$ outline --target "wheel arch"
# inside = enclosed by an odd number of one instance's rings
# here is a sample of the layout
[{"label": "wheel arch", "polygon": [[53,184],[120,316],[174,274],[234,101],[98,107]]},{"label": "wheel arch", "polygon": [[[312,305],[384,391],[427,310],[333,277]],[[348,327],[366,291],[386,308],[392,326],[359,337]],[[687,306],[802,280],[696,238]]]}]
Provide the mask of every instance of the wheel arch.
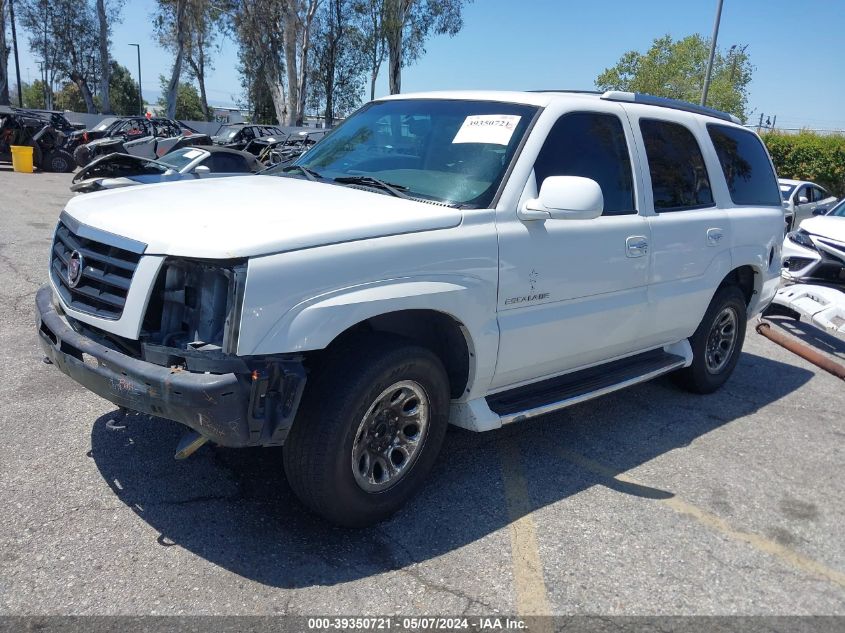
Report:
[{"label": "wheel arch", "polygon": [[732,270],[724,277],[719,286],[719,288],[729,285],[736,285],[743,293],[746,302],[746,306],[750,306],[753,300],[755,295],[758,295],[762,287],[762,280],[760,275],[760,271],[751,265],[746,264],[737,267]]},{"label": "wheel arch", "polygon": [[462,322],[452,315],[441,311],[430,309],[406,309],[379,314],[358,322],[341,332],[324,349],[305,354],[311,362],[319,363],[337,351],[354,346],[357,340],[376,334],[392,335],[409,341],[428,349],[438,357],[446,370],[449,380],[451,398],[457,399],[466,393],[474,366],[475,353],[469,332]]}]

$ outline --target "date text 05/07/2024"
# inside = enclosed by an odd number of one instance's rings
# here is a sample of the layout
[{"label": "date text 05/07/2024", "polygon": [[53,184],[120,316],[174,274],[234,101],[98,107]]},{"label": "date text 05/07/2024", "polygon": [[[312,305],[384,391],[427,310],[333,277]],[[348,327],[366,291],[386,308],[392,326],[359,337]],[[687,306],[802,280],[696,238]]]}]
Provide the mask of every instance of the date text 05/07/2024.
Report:
[{"label": "date text 05/07/2024", "polygon": [[373,616],[375,617],[340,617],[322,618],[318,617],[308,618],[307,625],[309,631],[377,631],[382,630],[409,631],[432,631],[436,632],[459,631],[475,631],[524,630],[528,628],[524,619],[498,616],[488,617],[405,617]]}]

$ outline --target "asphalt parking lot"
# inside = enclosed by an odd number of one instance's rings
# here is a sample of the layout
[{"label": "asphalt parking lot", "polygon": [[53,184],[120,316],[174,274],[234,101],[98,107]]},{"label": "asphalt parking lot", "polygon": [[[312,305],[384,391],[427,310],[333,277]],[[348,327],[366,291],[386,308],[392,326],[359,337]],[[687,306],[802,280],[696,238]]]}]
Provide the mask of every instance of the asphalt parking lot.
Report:
[{"label": "asphalt parking lot", "polygon": [[734,615],[845,614],[845,384],[758,335],[750,326],[744,353],[731,381],[720,393],[705,397],[688,395],[664,378],[528,423],[485,434],[451,430],[434,474],[422,494],[389,522],[363,532],[331,528],[302,509],[285,482],[279,449],[229,450],[206,446],[184,463],[172,458],[181,430],[176,424],[143,416],[121,417],[113,405],[91,394],[42,361],[33,325],[34,292],[44,282],[52,229],[69,192],[67,174],[14,174],[0,166],[0,591],[0,614],[487,614]]}]

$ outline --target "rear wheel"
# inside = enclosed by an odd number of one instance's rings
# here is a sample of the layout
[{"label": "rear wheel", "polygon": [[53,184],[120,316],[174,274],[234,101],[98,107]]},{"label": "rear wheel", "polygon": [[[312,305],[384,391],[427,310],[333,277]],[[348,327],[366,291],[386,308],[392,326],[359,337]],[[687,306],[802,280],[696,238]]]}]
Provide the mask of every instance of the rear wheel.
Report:
[{"label": "rear wheel", "polygon": [[326,360],[326,368],[311,379],[301,410],[284,446],[284,466],[289,483],[296,494],[312,510],[334,523],[349,527],[363,527],[387,518],[415,494],[434,464],[446,431],[449,401],[449,387],[446,372],[438,358],[430,351],[402,339],[392,338],[369,338]]},{"label": "rear wheel", "polygon": [[741,353],[746,331],[746,312],[747,308],[744,294],[737,286],[729,285],[720,288],[712,300],[702,321],[693,336],[689,339],[693,354],[693,361],[691,366],[676,372],[675,376],[680,385],[693,392],[704,394],[713,392],[723,385],[731,375],[739,359]]},{"label": "rear wheel", "polygon": [[47,154],[44,160],[45,170],[58,173],[68,173],[73,171],[76,166],[74,159],[69,153],[63,150],[53,150]]}]

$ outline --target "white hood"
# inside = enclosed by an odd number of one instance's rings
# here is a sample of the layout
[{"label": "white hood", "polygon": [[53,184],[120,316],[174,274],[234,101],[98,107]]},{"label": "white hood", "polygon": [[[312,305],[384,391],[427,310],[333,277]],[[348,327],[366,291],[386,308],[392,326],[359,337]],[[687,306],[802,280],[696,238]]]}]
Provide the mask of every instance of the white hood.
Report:
[{"label": "white hood", "polygon": [[816,216],[803,221],[800,225],[800,228],[814,235],[845,243],[845,217],[837,216]]},{"label": "white hood", "polygon": [[147,244],[146,253],[200,258],[223,259],[254,256],[354,240],[453,227],[462,222],[461,210],[346,187],[296,178],[251,175],[240,177],[201,180],[133,187],[78,196],[68,202],[65,211],[83,224]]}]

